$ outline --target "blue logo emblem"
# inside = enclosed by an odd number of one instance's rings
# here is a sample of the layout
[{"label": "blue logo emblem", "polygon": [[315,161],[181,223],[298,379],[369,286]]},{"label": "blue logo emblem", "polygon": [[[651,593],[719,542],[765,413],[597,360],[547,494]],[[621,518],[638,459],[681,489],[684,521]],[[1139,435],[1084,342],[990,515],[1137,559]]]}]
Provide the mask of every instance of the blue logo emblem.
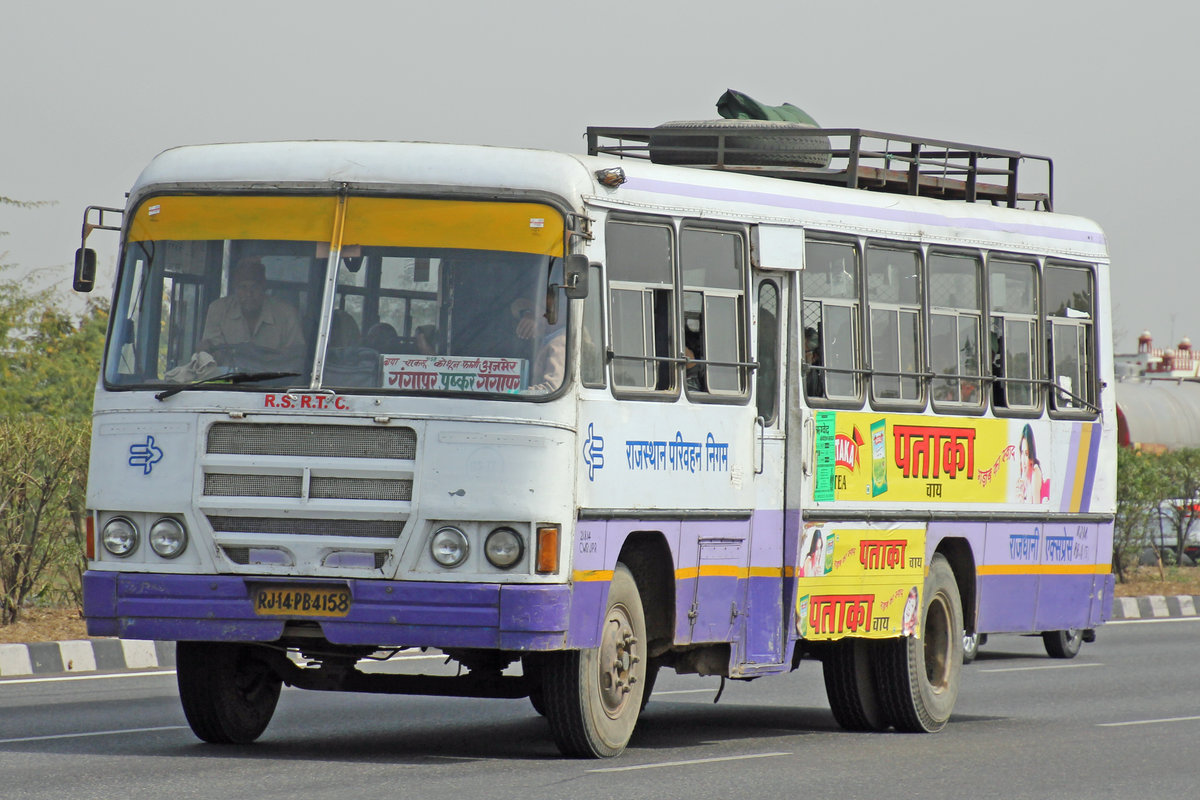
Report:
[{"label": "blue logo emblem", "polygon": [[140,467],[145,475],[149,475],[154,465],[163,459],[163,451],[155,445],[155,438],[148,434],[144,443],[136,443],[130,446],[128,464],[132,467]]},{"label": "blue logo emblem", "polygon": [[587,431],[588,435],[583,444],[583,458],[588,467],[588,477],[590,482],[594,482],[595,471],[603,468],[604,462],[603,452],[604,446],[604,441],[602,437],[594,433],[593,423],[589,423]]}]

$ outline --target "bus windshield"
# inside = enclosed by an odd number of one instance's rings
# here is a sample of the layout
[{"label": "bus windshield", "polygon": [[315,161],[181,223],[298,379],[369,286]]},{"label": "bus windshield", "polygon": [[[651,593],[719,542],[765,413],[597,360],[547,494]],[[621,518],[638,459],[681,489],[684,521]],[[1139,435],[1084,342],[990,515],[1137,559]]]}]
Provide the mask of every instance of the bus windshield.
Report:
[{"label": "bus windshield", "polygon": [[553,208],[538,204],[349,197],[163,196],[142,202],[129,225],[105,366],[105,383],[111,388],[160,388],[194,383],[197,389],[228,389],[221,376],[264,376],[240,386],[311,386],[359,391],[488,395],[546,395],[561,387],[565,376],[567,303],[562,288],[563,219]]}]

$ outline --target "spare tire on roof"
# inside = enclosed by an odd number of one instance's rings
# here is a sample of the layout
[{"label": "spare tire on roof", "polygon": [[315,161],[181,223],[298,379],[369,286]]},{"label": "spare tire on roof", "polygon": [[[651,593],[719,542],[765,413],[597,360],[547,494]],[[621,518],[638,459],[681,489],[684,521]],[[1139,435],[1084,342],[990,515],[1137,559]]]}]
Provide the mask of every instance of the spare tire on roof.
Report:
[{"label": "spare tire on roof", "polygon": [[830,144],[828,136],[804,132],[814,130],[814,126],[795,122],[764,120],[719,119],[715,120],[681,121],[666,122],[655,127],[649,139],[649,158],[653,163],[681,165],[716,165],[718,152],[718,134],[724,134],[724,164],[731,166],[791,166],[823,168],[830,164]]}]

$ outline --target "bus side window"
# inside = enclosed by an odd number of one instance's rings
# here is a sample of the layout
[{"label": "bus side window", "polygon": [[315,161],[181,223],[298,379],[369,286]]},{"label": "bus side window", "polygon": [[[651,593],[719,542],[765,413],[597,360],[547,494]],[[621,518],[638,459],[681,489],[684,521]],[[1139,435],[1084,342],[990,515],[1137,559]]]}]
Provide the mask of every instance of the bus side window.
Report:
[{"label": "bus side window", "polygon": [[593,264],[589,269],[589,286],[593,287],[584,300],[583,326],[580,364],[581,380],[584,386],[600,388],[605,387],[604,362],[604,346],[602,282],[599,265]]},{"label": "bus side window", "polygon": [[610,330],[614,388],[639,391],[669,391],[674,389],[673,247],[672,228],[666,224],[610,220],[606,227],[607,267],[610,297]]},{"label": "bus side window", "polygon": [[993,257],[988,258],[990,326],[989,338],[993,381],[992,399],[994,408],[1021,411],[1032,411],[1038,408],[1038,395],[1034,391],[1035,381],[1037,329],[1037,270],[1035,264]]},{"label": "bus side window", "polygon": [[934,408],[947,404],[978,407],[984,402],[980,381],[971,379],[981,376],[981,349],[982,313],[980,261],[975,255],[942,253],[930,253],[928,261],[930,318],[930,370],[935,374],[950,377],[933,377],[931,385]]},{"label": "bus side window", "polygon": [[758,290],[757,348],[757,358],[758,366],[755,376],[756,408],[759,417],[763,418],[768,425],[772,424],[776,418],[779,377],[779,361],[778,357],[779,339],[779,289],[773,281],[761,281]]},{"label": "bus side window", "polygon": [[692,366],[685,365],[685,385],[688,392],[739,396],[745,393],[748,386],[745,367],[729,365],[745,362],[747,350],[745,338],[744,240],[740,233],[685,227],[681,231],[681,268],[684,308],[684,345],[692,354],[682,353]]},{"label": "bus side window", "polygon": [[1095,388],[1094,348],[1095,320],[1092,275],[1088,268],[1047,265],[1044,274],[1050,360],[1050,375],[1053,385],[1050,391],[1050,408],[1059,411],[1090,412],[1096,401]]},{"label": "bus side window", "polygon": [[803,274],[802,341],[806,351],[801,378],[806,397],[810,400],[842,401],[850,404],[860,401],[861,390],[858,336],[860,271],[856,249],[852,244],[810,240],[805,246],[806,267]]},{"label": "bus side window", "polygon": [[868,306],[868,328],[871,358],[871,396],[873,401],[888,404],[921,402],[923,389],[920,374],[922,370],[921,339],[921,293],[920,260],[917,252],[870,245],[867,250],[866,271]]}]

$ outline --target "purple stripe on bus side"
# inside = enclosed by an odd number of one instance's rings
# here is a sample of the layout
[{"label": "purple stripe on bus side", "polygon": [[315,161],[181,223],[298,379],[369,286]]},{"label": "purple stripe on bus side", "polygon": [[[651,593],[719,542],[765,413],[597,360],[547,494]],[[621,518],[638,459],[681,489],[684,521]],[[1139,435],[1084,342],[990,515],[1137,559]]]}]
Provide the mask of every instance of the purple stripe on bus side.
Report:
[{"label": "purple stripe on bus side", "polygon": [[764,192],[722,189],[675,182],[631,177],[625,185],[629,189],[660,194],[665,194],[728,202],[740,202],[828,214],[871,218],[893,222],[953,227],[1037,236],[1046,238],[1103,245],[1106,241],[1101,233],[1060,228],[1042,225],[1018,224],[921,212],[914,212],[792,197]]}]

